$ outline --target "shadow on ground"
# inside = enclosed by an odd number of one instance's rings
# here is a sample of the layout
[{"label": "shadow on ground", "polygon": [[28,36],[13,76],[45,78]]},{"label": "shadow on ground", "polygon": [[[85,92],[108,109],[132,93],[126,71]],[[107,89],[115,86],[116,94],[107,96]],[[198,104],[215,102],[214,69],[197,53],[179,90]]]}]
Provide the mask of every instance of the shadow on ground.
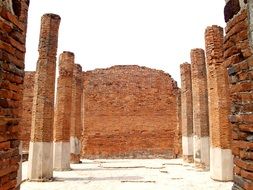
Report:
[{"label": "shadow on ground", "polygon": [[143,177],[137,176],[118,176],[116,177],[100,177],[102,178],[96,177],[91,177],[77,178],[73,177],[75,178],[67,177],[55,178],[55,182],[72,181],[101,181],[106,180],[104,181],[110,180],[127,181],[139,180],[143,179]]}]

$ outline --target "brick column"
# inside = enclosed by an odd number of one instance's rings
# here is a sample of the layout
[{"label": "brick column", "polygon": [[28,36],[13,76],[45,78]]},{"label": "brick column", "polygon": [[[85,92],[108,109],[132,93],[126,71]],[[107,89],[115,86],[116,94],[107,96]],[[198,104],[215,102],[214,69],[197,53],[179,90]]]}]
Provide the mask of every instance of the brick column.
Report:
[{"label": "brick column", "polygon": [[253,44],[253,0],[248,1],[248,4],[243,4],[247,1],[229,0],[226,4],[224,11],[225,16],[225,20],[227,24],[226,29],[226,33],[224,43],[224,59],[225,63],[228,67],[229,85],[230,98],[231,98],[230,114],[229,119],[232,127],[232,152],[234,156],[233,181],[234,181],[233,190],[253,190],[253,120]]},{"label": "brick column", "polygon": [[174,151],[176,158],[181,157],[182,155],[182,136],[181,132],[182,134],[181,121],[181,90],[179,87],[176,91],[176,104],[177,102],[176,107],[177,107],[176,111],[177,119],[177,126],[175,131],[174,140]]},{"label": "brick column", "polygon": [[193,119],[192,98],[192,93],[191,72],[191,66],[189,63],[185,63],[180,65],[181,79],[181,114],[182,124],[181,122],[182,128],[182,153],[184,161],[189,162],[189,163],[193,162]]},{"label": "brick column", "polygon": [[85,91],[86,93],[85,84],[85,73],[83,70],[82,75],[82,87],[83,91],[82,91],[81,108],[81,121],[82,125],[81,128],[82,126],[81,135],[81,157],[85,155],[85,148],[87,145],[87,138],[85,137],[87,137],[86,133],[87,135],[87,126],[85,129],[85,120],[86,122],[85,113],[85,100],[84,102],[85,96]]},{"label": "brick column", "polygon": [[70,139],[70,159],[71,163],[80,163],[81,138],[81,131],[82,127],[81,114],[82,94],[82,85],[83,87],[82,80],[82,69],[81,65],[75,63],[73,72],[72,95],[71,115],[71,120]]},{"label": "brick column", "polygon": [[191,63],[192,79],[192,89],[193,111],[193,130],[194,136],[193,140],[194,154],[194,162],[197,167],[204,169],[209,169],[209,161],[210,157],[209,152],[210,147],[209,138],[208,103],[207,82],[206,69],[205,58],[205,54],[203,49],[191,49],[191,59],[192,65]]},{"label": "brick column", "polygon": [[72,83],[74,63],[74,53],[65,51],[59,56],[59,74],[57,86],[57,92],[56,107],[54,125],[54,170],[70,170],[70,136],[71,114],[72,88]]},{"label": "brick column", "polygon": [[228,118],[230,107],[228,85],[227,67],[224,63],[223,58],[223,29],[218,26],[211,26],[206,29],[205,34],[206,53],[207,67],[208,94],[208,98],[210,134],[210,168],[211,178],[221,181],[229,181],[233,179],[233,160],[231,148],[231,127]]},{"label": "brick column", "polygon": [[22,109],[22,117],[20,123],[21,132],[22,148],[22,153],[23,159],[27,159],[28,158],[29,146],[31,134],[32,113],[33,100],[34,92],[33,94],[34,88],[34,84],[35,76],[36,72],[26,71],[25,74],[23,86],[23,90]]},{"label": "brick column", "polygon": [[56,57],[58,38],[58,33],[60,21],[61,20],[59,16],[54,14],[44,14],[41,19],[41,26],[39,48],[39,56],[37,64],[37,68],[35,77],[34,94],[32,117],[31,137],[31,141],[29,147],[29,156],[28,175],[28,179],[33,180],[45,180],[53,178],[53,146],[52,142],[53,138],[53,129],[54,107],[55,78],[56,64]]},{"label": "brick column", "polygon": [[181,157],[182,155],[182,124],[181,120],[182,122],[181,115],[182,115],[181,112],[181,90],[182,89],[178,88],[177,93],[177,128],[175,137],[176,139],[175,138],[175,143],[177,143],[176,147],[176,151],[175,152],[177,156],[177,157]]}]

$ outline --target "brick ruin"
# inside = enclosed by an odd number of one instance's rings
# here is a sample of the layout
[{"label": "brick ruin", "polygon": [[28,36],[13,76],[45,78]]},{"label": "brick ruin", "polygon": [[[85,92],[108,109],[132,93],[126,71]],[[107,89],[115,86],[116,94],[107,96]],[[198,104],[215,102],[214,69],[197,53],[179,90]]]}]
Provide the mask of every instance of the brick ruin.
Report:
[{"label": "brick ruin", "polygon": [[[223,34],[223,29],[218,26],[211,26],[206,28],[205,34],[206,56],[207,72],[208,94],[209,121],[210,129],[210,168],[211,178],[222,181],[227,181],[232,180],[232,170],[233,160],[231,148],[231,126],[229,122],[228,117],[223,117],[229,115],[230,109],[230,101],[228,87],[227,66],[224,61],[223,54],[223,43],[224,39]],[[228,164],[222,164],[225,159]]]},{"label": "brick ruin", "polygon": [[23,91],[22,110],[22,115],[20,123],[21,133],[22,148],[23,152],[22,154],[23,156],[23,160],[27,160],[29,158],[27,157],[29,150],[29,146],[31,131],[32,110],[33,98],[34,83],[35,77],[35,72],[30,72],[26,71],[25,73],[23,87]]},{"label": "brick ruin", "polygon": [[85,145],[82,150],[83,157],[88,158],[97,158],[101,157],[106,158],[143,158],[160,157],[171,158],[176,157],[175,150],[175,141],[174,137],[176,133],[177,123],[177,90],[176,82],[167,74],[161,71],[151,69],[137,66],[116,66],[108,69],[98,69],[93,71],[85,72],[83,80],[84,80],[83,94],[84,98],[84,139]]},{"label": "brick ruin", "polygon": [[231,100],[230,113],[229,119],[231,124],[232,134],[232,152],[234,156],[234,178],[233,176],[234,183],[233,190],[244,189],[248,190],[253,189],[253,137],[253,81],[252,83],[253,77],[253,43],[252,39],[253,35],[252,29],[253,17],[253,1],[242,1],[230,0],[225,7],[225,20],[227,24],[225,31],[224,48],[224,62],[228,66],[229,84],[229,88]]},{"label": "brick ruin", "polygon": [[36,71],[35,77],[34,92],[32,111],[31,135],[29,148],[28,171],[28,179],[35,181],[41,181],[50,180],[53,176],[53,132],[54,110],[55,79],[56,67],[56,56],[58,41],[58,32],[61,18],[57,15],[53,14],[44,14],[41,19],[41,23],[39,45],[38,49],[39,55]]},{"label": "brick ruin", "polygon": [[73,71],[72,88],[72,94],[71,111],[71,115],[70,136],[70,162],[73,163],[78,163],[80,162],[81,152],[81,135],[83,126],[82,123],[82,100],[83,84],[82,73],[82,69],[81,65],[75,63]]},{"label": "brick ruin", "polygon": [[[252,80],[253,66],[252,32],[253,10],[253,1],[241,0],[226,0],[224,11],[226,25],[224,37],[222,28],[214,25],[206,28],[205,35],[205,52],[201,49],[192,49],[191,54],[191,64],[185,63],[180,66],[182,89],[178,88],[175,81],[166,73],[145,67],[133,66],[116,66],[106,69],[98,69],[82,73],[80,66],[74,64],[73,54],[69,52],[63,52],[59,63],[60,70],[56,106],[54,106],[56,59],[56,55],[60,17],[53,14],[45,14],[42,19],[39,49],[39,55],[36,72],[24,72],[24,62],[27,16],[29,1],[25,0],[15,1],[0,1],[0,52],[0,190],[19,189],[21,170],[20,166],[22,145],[23,151],[27,151],[30,142],[28,176],[30,180],[40,181],[49,180],[53,177],[53,161],[60,165],[59,170],[69,169],[69,162],[79,163],[81,153],[84,158],[172,158],[182,155],[185,162],[193,162],[202,169],[210,169],[210,177],[219,181],[234,181],[233,190],[253,190],[253,126],[253,84]],[[55,150],[53,156],[53,139]],[[67,168],[62,166],[67,163]]]},{"label": "brick ruin", "polygon": [[174,140],[174,152],[177,156],[178,157],[182,157],[182,119],[181,115],[182,117],[181,107],[182,109],[181,104],[181,90],[182,89],[178,88],[177,95],[177,126],[175,135]]},{"label": "brick ruin", "polygon": [[[224,37],[222,28],[214,25],[206,28],[205,35],[206,59],[204,59],[204,51],[199,49],[195,49],[191,51],[191,70],[189,64],[181,64],[181,73],[182,87],[181,92],[183,147],[183,157],[186,162],[191,162],[191,153],[194,153],[193,159],[195,163],[200,161],[195,154],[200,151],[199,147],[205,147],[206,151],[209,151],[209,147],[208,143],[210,143],[210,159],[206,159],[210,164],[210,172],[211,178],[220,181],[234,181],[233,190],[248,190],[253,189],[253,167],[252,140],[253,109],[252,92],[253,88],[252,75],[253,62],[252,51],[252,39],[253,1],[228,0],[224,10],[225,20],[227,24]],[[202,142],[197,142],[191,139],[192,133],[201,137],[206,136],[210,133],[210,141]],[[189,116],[188,114],[193,108],[193,113]],[[192,83],[192,92],[187,94],[190,90]],[[200,111],[201,106],[205,110]],[[193,133],[192,130],[192,121],[193,123]],[[193,66],[199,63],[199,66]],[[189,122],[192,116],[193,120]],[[208,92],[208,96],[204,95]]]},{"label": "brick ruin", "polygon": [[206,72],[205,53],[203,49],[192,49],[190,54],[191,60],[191,74],[192,92],[193,126],[193,152],[194,162],[196,166],[204,169],[209,168],[209,132],[208,109],[208,104]]},{"label": "brick ruin", "polygon": [[1,34],[0,37],[0,189],[18,189],[21,181],[21,171],[20,162],[21,158],[20,154],[21,148],[20,140],[21,133],[19,123],[21,116],[22,94],[24,75],[24,58],[26,49],[25,45],[27,21],[27,16],[29,4],[29,1],[25,0],[15,1],[9,0],[9,1],[0,1],[0,30]]},{"label": "brick ruin", "polygon": [[182,152],[183,160],[190,163],[193,162],[193,115],[192,96],[192,92],[191,71],[191,66],[189,63],[185,63],[180,65],[181,79],[181,113],[182,133]]},{"label": "brick ruin", "polygon": [[74,60],[74,53],[65,51],[59,56],[59,76],[57,82],[57,94],[55,114],[54,123],[54,169],[61,170],[65,170],[70,169],[70,133],[71,117],[72,95],[72,82],[73,78]]}]

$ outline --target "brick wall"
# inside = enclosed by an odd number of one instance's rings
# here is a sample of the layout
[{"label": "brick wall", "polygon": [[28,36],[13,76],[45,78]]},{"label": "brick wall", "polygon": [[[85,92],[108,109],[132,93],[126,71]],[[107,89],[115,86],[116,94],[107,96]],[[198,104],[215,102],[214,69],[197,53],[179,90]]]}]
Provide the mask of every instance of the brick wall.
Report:
[{"label": "brick wall", "polygon": [[21,157],[19,153],[19,134],[20,132],[18,123],[19,123],[21,113],[20,110],[22,102],[22,87],[24,75],[24,65],[25,47],[27,16],[29,1],[22,0],[20,1],[1,1],[0,4],[0,66],[0,190],[19,189],[19,185],[17,182],[17,172],[19,168],[19,164]]},{"label": "brick wall", "polygon": [[84,144],[82,152],[83,157],[90,158],[94,158],[98,157],[102,158],[129,157],[139,158],[154,157],[175,157],[174,148],[175,142],[175,136],[177,125],[177,106],[176,99],[178,89],[174,80],[167,74],[163,72],[143,67],[135,66],[115,66],[108,69],[99,69],[84,73],[84,125],[83,140]]},{"label": "brick wall", "polygon": [[32,110],[33,100],[34,82],[35,76],[35,72],[30,72],[26,71],[25,74],[23,88],[23,93],[22,112],[22,118],[20,122],[21,133],[22,147],[23,152],[28,152],[29,150],[29,146],[31,130]]},{"label": "brick wall", "polygon": [[231,114],[229,118],[232,125],[232,150],[234,157],[234,183],[233,190],[244,189],[248,190],[253,189],[253,154],[252,149],[253,145],[252,141],[253,127],[253,84],[252,80],[253,68],[252,39],[252,30],[249,25],[252,25],[252,10],[253,2],[248,0],[248,5],[244,5],[243,1],[231,0],[227,2],[224,10],[225,20],[227,23],[226,30],[226,34],[224,42],[224,50],[225,48],[224,56],[225,62],[228,66],[228,71],[230,87],[230,96],[232,100],[231,110]]}]

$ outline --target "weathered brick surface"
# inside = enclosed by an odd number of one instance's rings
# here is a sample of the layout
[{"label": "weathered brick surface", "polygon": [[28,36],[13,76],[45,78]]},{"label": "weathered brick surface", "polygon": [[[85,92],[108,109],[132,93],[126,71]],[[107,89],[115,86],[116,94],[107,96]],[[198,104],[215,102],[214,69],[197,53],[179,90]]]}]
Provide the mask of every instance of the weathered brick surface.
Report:
[{"label": "weathered brick surface", "polygon": [[181,115],[182,117],[181,106],[181,89],[178,89],[177,94],[177,125],[175,137],[174,143],[175,141],[175,153],[178,157],[181,156],[182,156],[182,119]]},{"label": "weathered brick surface", "polygon": [[30,137],[31,133],[31,128],[32,114],[33,96],[34,86],[35,72],[28,72],[28,70],[25,74],[23,86],[23,93],[22,112],[22,116],[19,126],[20,124],[21,134],[22,146],[23,152],[28,152],[29,148]]},{"label": "weathered brick surface", "polygon": [[81,114],[81,109],[82,91],[83,86],[82,75],[82,68],[79,64],[75,64],[74,66],[73,73],[72,93],[71,120],[71,125],[70,136],[74,136],[80,139],[81,135],[81,129],[82,131],[81,125],[82,127]]},{"label": "weathered brick surface", "polygon": [[[232,150],[234,157],[234,183],[233,190],[242,189],[249,190],[253,189],[253,176],[252,178],[253,171],[252,164],[253,160],[252,151],[253,145],[252,141],[253,111],[253,85],[252,78],[253,66],[252,42],[250,36],[252,32],[249,27],[252,23],[252,18],[250,19],[249,15],[252,15],[252,8],[242,6],[240,11],[236,12],[230,16],[228,20],[227,19],[226,34],[224,44],[225,51],[224,56],[225,62],[228,67],[228,71],[230,88],[231,107],[229,119],[232,125]],[[253,2],[248,0],[248,4],[252,7]],[[225,8],[225,16],[227,10]]]},{"label": "weathered brick surface", "polygon": [[57,86],[57,92],[56,107],[54,123],[54,141],[57,142],[69,142],[70,138],[71,113],[72,97],[72,83],[74,64],[74,53],[65,51],[60,55],[59,60],[59,74]]},{"label": "weathered brick surface", "polygon": [[[203,49],[191,49],[191,69],[192,85],[193,119],[194,146],[194,161],[197,166],[203,168],[207,168],[209,164],[209,153],[202,147],[206,147],[209,151],[209,143],[207,139],[209,136],[209,130],[208,107],[208,101],[207,82],[206,69],[205,58],[205,54]],[[204,138],[206,138],[206,141],[204,142]],[[204,143],[208,143],[208,144],[202,144]]]},{"label": "weathered brick surface", "polygon": [[175,82],[168,74],[155,70],[137,66],[115,66],[108,69],[99,69],[84,73],[84,130],[82,156],[88,158],[94,158],[98,157],[102,158],[129,157],[139,158],[156,157],[175,157],[175,136],[177,125],[177,93],[178,89]]},{"label": "weathered brick surface", "polygon": [[207,72],[208,80],[209,114],[209,119],[210,131],[211,143],[212,147],[218,147],[224,149],[231,149],[231,128],[230,123],[227,116],[229,115],[230,109],[230,100],[229,95],[228,86],[227,65],[224,64],[223,53],[223,44],[224,40],[223,33],[223,28],[216,26],[212,26],[207,28],[205,32],[206,50],[206,54]]},{"label": "weathered brick surface", "polygon": [[[180,65],[181,81],[181,111],[182,133],[182,137],[191,138],[192,138],[193,134],[193,116],[192,97],[192,89],[191,70],[191,66],[189,63],[185,63]],[[183,151],[183,153],[182,151],[184,161],[188,162],[192,162],[193,160],[193,155],[189,155],[189,153],[187,153]],[[188,149],[191,147],[184,147]],[[188,146],[192,146],[194,145],[190,145]],[[182,145],[185,146],[187,145]]]},{"label": "weathered brick surface", "polygon": [[[27,14],[29,2],[24,0],[19,1],[2,1],[0,4],[0,189],[2,190],[19,189],[19,184],[17,184],[17,173],[21,156],[19,154],[19,137],[20,132],[19,123],[21,114],[22,98],[22,87],[24,75],[24,68],[25,44],[27,20]],[[18,8],[15,6],[19,4]]]},{"label": "weathered brick surface", "polygon": [[192,93],[191,71],[191,66],[189,63],[185,63],[180,65],[181,77],[181,96],[182,116],[182,135],[188,137],[193,135],[193,120]]},{"label": "weathered brick surface", "polygon": [[31,141],[34,142],[52,142],[53,138],[53,130],[54,108],[54,101],[55,81],[56,61],[56,57],[58,41],[58,33],[60,21],[60,17],[58,15],[50,14],[46,14],[42,16],[41,21],[40,37],[39,46],[39,55],[35,77],[34,99],[33,103],[32,118]]},{"label": "weathered brick surface", "polygon": [[200,49],[194,49],[192,50],[191,51],[191,62],[192,62],[191,66],[192,88],[193,110],[193,129],[194,135],[196,135],[200,137],[205,137],[209,136],[208,114],[208,106],[207,85],[207,79],[206,72],[205,55],[204,50]]},{"label": "weathered brick surface", "polygon": [[[79,64],[75,64],[74,67],[73,71],[72,88],[72,96],[71,115],[71,119],[70,136],[73,137],[78,138],[76,139],[81,140],[82,124],[81,115],[82,95],[82,86],[83,88],[82,79],[82,68]],[[80,152],[75,154],[73,153],[71,153],[71,158],[70,158],[72,163],[79,163],[80,159]]]}]

